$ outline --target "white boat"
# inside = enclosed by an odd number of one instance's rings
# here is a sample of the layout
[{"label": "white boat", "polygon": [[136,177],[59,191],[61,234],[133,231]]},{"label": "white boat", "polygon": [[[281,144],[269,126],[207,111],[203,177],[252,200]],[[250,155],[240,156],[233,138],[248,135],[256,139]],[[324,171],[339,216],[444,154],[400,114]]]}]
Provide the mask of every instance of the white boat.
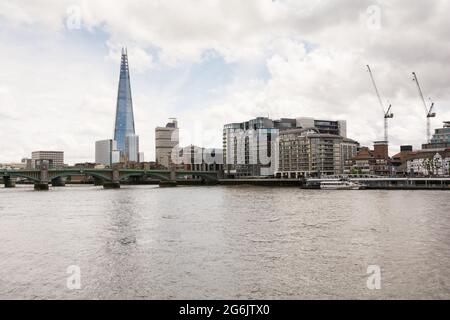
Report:
[{"label": "white boat", "polygon": [[330,190],[358,190],[363,188],[363,186],[358,183],[347,180],[331,180],[327,181],[321,181],[320,186],[321,189]]}]

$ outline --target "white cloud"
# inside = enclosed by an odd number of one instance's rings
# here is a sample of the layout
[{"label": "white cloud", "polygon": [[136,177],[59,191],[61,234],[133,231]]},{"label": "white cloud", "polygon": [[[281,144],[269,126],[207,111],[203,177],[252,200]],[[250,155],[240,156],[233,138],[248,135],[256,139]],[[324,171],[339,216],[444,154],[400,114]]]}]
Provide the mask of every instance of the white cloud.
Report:
[{"label": "white cloud", "polygon": [[[428,2],[419,1],[325,0],[310,1],[280,0],[221,1],[217,0],[127,1],[113,3],[105,0],[51,1],[0,0],[0,40],[2,47],[0,58],[4,63],[0,77],[1,94],[0,161],[15,161],[37,147],[65,149],[69,162],[93,160],[93,141],[111,136],[113,122],[121,45],[128,45],[137,128],[147,160],[153,157],[153,141],[154,127],[165,124],[166,117],[177,116],[186,133],[183,142],[221,146],[222,124],[268,114],[272,117],[314,116],[324,118],[343,118],[348,120],[349,135],[367,145],[382,137],[382,116],[364,65],[371,64],[384,100],[389,99],[394,107],[395,118],[390,123],[390,132],[393,149],[402,144],[412,144],[418,147],[425,139],[425,116],[411,77],[412,70],[418,73],[426,94],[435,100],[438,117],[433,120],[433,127],[450,118],[448,84],[450,80],[450,23],[446,13],[450,12],[450,3],[444,0]],[[233,71],[231,82],[223,83],[219,89],[205,88],[202,99],[185,98],[191,89],[186,84],[202,76],[201,70],[207,50],[213,50],[227,62],[215,72]],[[81,15],[81,29],[67,30],[68,8],[72,6],[79,6]],[[380,7],[380,29],[369,28],[367,8],[372,5]],[[267,71],[263,78],[255,66]]]}]

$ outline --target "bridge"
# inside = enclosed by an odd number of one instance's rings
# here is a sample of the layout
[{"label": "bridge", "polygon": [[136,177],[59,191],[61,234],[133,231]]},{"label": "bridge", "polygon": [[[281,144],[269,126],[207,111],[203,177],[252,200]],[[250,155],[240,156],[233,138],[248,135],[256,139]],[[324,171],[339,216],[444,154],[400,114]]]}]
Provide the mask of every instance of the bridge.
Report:
[{"label": "bridge", "polygon": [[11,188],[15,186],[15,179],[20,178],[34,183],[34,190],[48,190],[49,182],[54,186],[64,186],[64,178],[72,176],[79,176],[81,175],[93,177],[97,183],[103,185],[104,189],[113,188],[120,188],[120,183],[128,180],[132,177],[143,178],[141,179],[152,178],[161,181],[174,181],[189,176],[196,176],[208,181],[216,182],[219,178],[219,172],[215,171],[194,171],[156,170],[122,169],[99,169],[77,168],[48,169],[44,167],[43,169],[23,170],[14,170],[0,169],[0,175],[6,188]]}]

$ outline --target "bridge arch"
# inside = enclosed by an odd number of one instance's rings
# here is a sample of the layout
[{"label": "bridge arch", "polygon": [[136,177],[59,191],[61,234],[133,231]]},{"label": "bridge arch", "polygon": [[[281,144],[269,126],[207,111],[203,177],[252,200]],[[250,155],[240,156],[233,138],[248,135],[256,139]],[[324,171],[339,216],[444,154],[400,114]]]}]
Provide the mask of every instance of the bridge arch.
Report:
[{"label": "bridge arch", "polygon": [[0,175],[4,176],[15,177],[23,178],[32,182],[39,182],[40,180],[40,179],[39,175],[35,176],[32,176],[24,173],[16,172],[9,172],[7,173],[0,173]]},{"label": "bridge arch", "polygon": [[112,178],[109,176],[101,173],[83,170],[81,170],[77,172],[73,171],[74,172],[60,172],[53,174],[52,175],[50,171],[49,174],[49,180],[54,180],[52,179],[67,177],[79,175],[90,176],[101,179],[101,180],[112,181]]}]

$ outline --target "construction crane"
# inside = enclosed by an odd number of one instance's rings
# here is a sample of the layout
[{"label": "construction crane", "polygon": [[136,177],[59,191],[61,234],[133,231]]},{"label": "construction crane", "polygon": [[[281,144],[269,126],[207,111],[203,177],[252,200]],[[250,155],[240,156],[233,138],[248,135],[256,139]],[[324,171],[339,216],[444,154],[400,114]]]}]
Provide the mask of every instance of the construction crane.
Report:
[{"label": "construction crane", "polygon": [[427,122],[426,127],[427,143],[430,143],[431,138],[430,125],[430,119],[436,117],[436,113],[434,111],[433,113],[434,103],[430,98],[431,104],[430,108],[428,108],[423,95],[417,76],[415,72],[412,72],[413,76],[413,80],[416,83],[420,97],[423,103],[425,110]]},{"label": "construction crane", "polygon": [[384,141],[388,142],[388,119],[392,119],[395,115],[391,112],[392,106],[390,103],[389,106],[386,111],[385,109],[382,100],[377,87],[371,70],[369,65],[367,65],[367,68],[369,73],[380,105],[383,113],[384,119]]}]

